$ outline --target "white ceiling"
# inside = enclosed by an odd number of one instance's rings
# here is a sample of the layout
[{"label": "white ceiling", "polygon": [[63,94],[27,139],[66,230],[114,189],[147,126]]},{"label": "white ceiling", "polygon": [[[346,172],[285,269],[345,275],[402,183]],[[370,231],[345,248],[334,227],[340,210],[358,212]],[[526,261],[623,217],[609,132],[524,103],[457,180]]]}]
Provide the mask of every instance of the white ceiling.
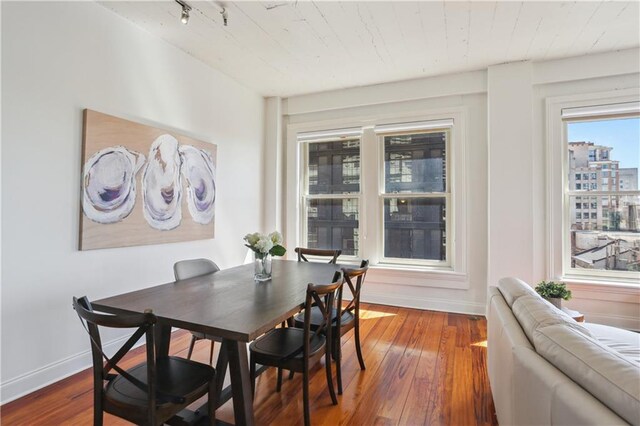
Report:
[{"label": "white ceiling", "polygon": [[286,96],[479,69],[495,64],[521,60],[542,60],[636,47],[640,45],[640,3],[607,1],[581,2],[408,2],[392,1],[358,2],[303,1],[225,2],[229,17],[228,27],[223,26],[219,2],[186,0],[193,8],[188,26],[180,23],[181,7],[173,1],[102,1],[102,5],[265,96]]}]

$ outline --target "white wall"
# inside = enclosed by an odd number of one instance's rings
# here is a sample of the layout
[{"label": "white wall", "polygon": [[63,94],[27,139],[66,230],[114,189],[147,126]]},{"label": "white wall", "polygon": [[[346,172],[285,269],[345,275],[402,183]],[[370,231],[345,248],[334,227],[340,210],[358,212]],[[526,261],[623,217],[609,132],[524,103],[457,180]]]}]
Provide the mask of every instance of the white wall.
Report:
[{"label": "white wall", "polygon": [[[531,225],[534,213],[533,198],[530,190],[534,177],[531,160],[533,147],[532,126],[532,64],[527,61],[490,67],[488,71],[488,141],[489,145],[488,166],[488,194],[489,200],[488,221],[488,282],[496,282],[502,277],[515,275],[528,282],[533,280],[533,229]],[[509,239],[496,238],[496,235],[505,235]]]},{"label": "white wall", "polygon": [[[1,398],[4,402],[89,365],[89,342],[71,306],[71,297],[86,295],[95,299],[173,280],[172,265],[176,260],[194,257],[212,257],[222,268],[242,263],[247,252],[241,241],[243,235],[262,226],[262,202],[259,184],[263,170],[264,101],[262,97],[93,2],[2,3],[2,330]],[[216,236],[214,240],[81,252],[77,250],[79,226],[82,113],[84,107],[174,130],[218,145]]]}]

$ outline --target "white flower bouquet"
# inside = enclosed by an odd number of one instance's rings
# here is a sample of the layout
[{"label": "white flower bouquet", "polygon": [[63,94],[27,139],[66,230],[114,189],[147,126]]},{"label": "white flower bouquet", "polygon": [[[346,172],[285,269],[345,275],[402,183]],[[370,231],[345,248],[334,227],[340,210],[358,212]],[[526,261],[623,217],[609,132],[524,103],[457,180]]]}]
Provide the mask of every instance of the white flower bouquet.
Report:
[{"label": "white flower bouquet", "polygon": [[269,254],[273,256],[282,256],[286,253],[286,249],[282,245],[283,240],[282,236],[279,232],[275,231],[267,235],[259,233],[248,234],[244,236],[245,246],[251,249],[256,254],[256,258],[261,258]]}]

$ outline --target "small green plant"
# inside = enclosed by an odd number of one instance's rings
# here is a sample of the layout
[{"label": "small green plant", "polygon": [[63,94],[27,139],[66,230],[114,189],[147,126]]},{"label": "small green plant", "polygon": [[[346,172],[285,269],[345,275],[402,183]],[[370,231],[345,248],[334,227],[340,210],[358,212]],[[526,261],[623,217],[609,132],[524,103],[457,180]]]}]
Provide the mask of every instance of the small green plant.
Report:
[{"label": "small green plant", "polygon": [[566,300],[570,300],[572,296],[571,290],[567,289],[565,284],[561,282],[556,282],[550,281],[548,282],[542,281],[535,287],[535,291],[543,297],[548,299],[551,298],[560,298]]}]

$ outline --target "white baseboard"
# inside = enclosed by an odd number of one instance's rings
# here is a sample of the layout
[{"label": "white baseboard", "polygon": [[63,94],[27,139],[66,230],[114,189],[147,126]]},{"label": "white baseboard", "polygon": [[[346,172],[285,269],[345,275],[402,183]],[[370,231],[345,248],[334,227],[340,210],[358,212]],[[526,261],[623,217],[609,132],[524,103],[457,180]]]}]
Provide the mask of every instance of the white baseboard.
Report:
[{"label": "white baseboard", "polygon": [[[6,381],[0,384],[0,404],[5,404],[70,376],[93,366],[90,349],[80,353],[31,371]],[[104,344],[104,353],[111,354],[118,350],[130,335],[125,336]],[[145,343],[144,338],[138,341],[134,347],[137,347]]]},{"label": "white baseboard", "polygon": [[471,302],[447,299],[427,298],[410,297],[395,295],[391,295],[387,293],[378,293],[369,291],[361,296],[363,302],[380,304],[410,308],[456,313],[475,315],[480,315],[484,316],[486,311],[486,307],[484,303],[475,303]]}]

